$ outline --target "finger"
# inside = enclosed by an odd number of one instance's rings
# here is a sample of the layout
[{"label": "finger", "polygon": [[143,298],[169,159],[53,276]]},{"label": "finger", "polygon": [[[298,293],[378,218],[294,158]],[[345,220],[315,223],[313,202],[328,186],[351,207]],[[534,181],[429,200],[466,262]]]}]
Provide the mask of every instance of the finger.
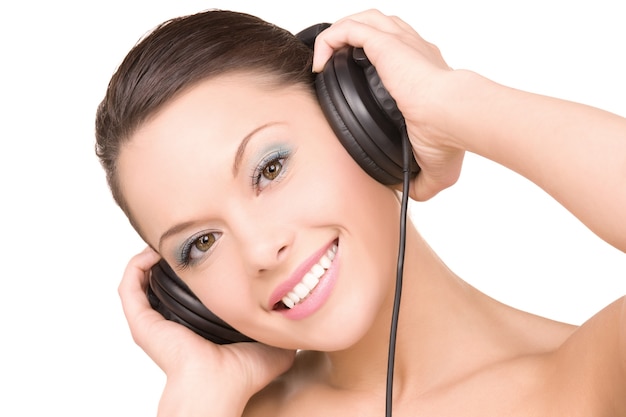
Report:
[{"label": "finger", "polygon": [[409,31],[413,32],[413,29],[401,19],[399,17],[386,15],[377,9],[371,9],[347,16],[334,23],[340,24],[346,21],[356,21],[376,28],[379,30],[390,33],[398,33],[402,31]]},{"label": "finger", "polygon": [[149,271],[152,266],[159,260],[159,254],[148,248],[132,258],[129,262],[124,272],[122,280],[118,288],[118,293],[122,303],[123,310],[130,327],[131,333],[136,343],[142,346],[145,339],[145,333],[152,328],[153,324],[164,319],[160,314],[151,308],[145,292]]},{"label": "finger", "polygon": [[[389,42],[391,37],[397,37],[408,32],[415,36],[416,32],[398,18],[386,16],[376,10],[371,10],[360,14],[350,16],[340,20],[324,31],[317,37],[314,51],[313,70],[319,72],[335,50],[346,45],[351,45],[357,47],[362,47],[367,50],[372,43],[381,42]],[[374,63],[376,58],[368,54],[369,59]]]},{"label": "finger", "polygon": [[150,247],[146,247],[143,251],[131,258],[125,269],[122,280],[118,288],[118,292],[121,296],[124,294],[130,294],[145,287],[150,269],[161,257],[153,250]]}]

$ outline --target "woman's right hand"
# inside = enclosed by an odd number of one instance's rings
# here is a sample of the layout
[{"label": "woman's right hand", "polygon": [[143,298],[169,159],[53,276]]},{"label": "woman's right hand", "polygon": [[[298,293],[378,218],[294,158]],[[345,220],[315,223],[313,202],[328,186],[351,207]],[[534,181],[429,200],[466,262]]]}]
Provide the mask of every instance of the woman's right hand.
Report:
[{"label": "woman's right hand", "polygon": [[145,292],[151,268],[159,259],[159,255],[149,247],[129,261],[119,288],[119,293],[133,339],[167,375],[167,381],[159,406],[159,415],[173,416],[177,415],[194,416],[240,416],[249,398],[290,367],[295,357],[295,352],[278,349],[258,343],[240,343],[220,346],[212,343],[179,324],[167,320],[150,306]]}]

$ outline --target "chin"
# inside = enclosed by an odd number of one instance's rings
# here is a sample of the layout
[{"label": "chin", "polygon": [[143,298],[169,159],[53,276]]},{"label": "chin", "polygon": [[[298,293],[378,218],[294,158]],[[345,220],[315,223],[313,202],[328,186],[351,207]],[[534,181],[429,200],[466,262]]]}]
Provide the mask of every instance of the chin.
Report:
[{"label": "chin", "polygon": [[330,352],[347,350],[363,341],[370,333],[374,327],[376,314],[365,312],[355,316],[354,312],[359,310],[351,309],[352,314],[346,314],[340,315],[341,319],[330,320],[318,331],[319,337],[312,338],[308,338],[305,344],[299,347],[300,349]]}]

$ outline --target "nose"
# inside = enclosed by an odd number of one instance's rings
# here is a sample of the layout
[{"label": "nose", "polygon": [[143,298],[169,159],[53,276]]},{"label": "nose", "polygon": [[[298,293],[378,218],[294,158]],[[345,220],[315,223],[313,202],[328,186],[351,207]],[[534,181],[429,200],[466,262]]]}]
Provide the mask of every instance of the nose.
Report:
[{"label": "nose", "polygon": [[293,228],[288,225],[281,216],[273,215],[256,215],[244,212],[234,220],[234,225],[231,229],[243,264],[250,276],[256,276],[278,268],[286,258],[293,243],[294,235]]}]

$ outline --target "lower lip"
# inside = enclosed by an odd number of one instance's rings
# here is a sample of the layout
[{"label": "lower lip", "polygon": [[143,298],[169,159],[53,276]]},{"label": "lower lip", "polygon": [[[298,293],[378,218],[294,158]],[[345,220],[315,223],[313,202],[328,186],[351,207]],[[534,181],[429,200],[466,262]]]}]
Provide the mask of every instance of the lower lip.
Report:
[{"label": "lower lip", "polygon": [[318,311],[325,303],[331,294],[338,277],[339,257],[340,250],[339,247],[330,266],[321,278],[318,284],[310,294],[301,302],[292,308],[278,311],[285,317],[294,320],[300,320],[308,317]]}]

